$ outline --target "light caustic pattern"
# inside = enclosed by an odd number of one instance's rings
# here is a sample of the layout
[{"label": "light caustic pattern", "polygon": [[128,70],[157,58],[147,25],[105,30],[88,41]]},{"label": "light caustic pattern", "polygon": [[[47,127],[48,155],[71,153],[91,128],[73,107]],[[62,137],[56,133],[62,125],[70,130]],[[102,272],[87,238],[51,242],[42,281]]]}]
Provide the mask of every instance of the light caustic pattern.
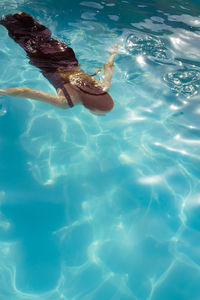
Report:
[{"label": "light caustic pattern", "polygon": [[[200,278],[199,232],[200,228],[199,216],[200,212],[199,159],[200,132],[199,67],[199,37],[198,28],[200,21],[199,17],[194,17],[186,4],[177,13],[177,7],[161,8],[153,15],[149,15],[119,30],[115,28],[120,25],[123,8],[127,10],[128,2],[120,6],[120,15],[116,3],[84,1],[80,3],[82,24],[77,21],[69,22],[70,30],[61,32],[62,38],[68,38],[79,56],[83,67],[89,72],[104,63],[110,45],[120,38],[121,42],[111,89],[111,94],[115,100],[115,109],[105,117],[96,117],[81,107],[76,107],[71,110],[63,111],[34,101],[1,99],[5,112],[1,119],[6,118],[14,106],[14,115],[26,113],[26,122],[17,138],[24,154],[28,153],[26,161],[28,172],[38,185],[45,189],[55,187],[59,196],[61,190],[63,199],[50,200],[51,189],[46,195],[49,207],[62,200],[62,208],[66,213],[64,225],[56,226],[48,219],[46,232],[58,249],[59,263],[51,262],[41,271],[46,279],[41,278],[40,288],[35,287],[36,278],[29,279],[22,275],[26,272],[18,262],[18,256],[28,256],[28,247],[22,248],[23,235],[12,240],[2,239],[0,246],[1,263],[0,291],[1,299],[90,300],[110,299],[117,300],[154,300],[167,299],[196,300],[200,298],[199,282]],[[22,62],[20,75],[11,74],[12,66],[18,63],[17,58],[11,60],[7,73],[2,73],[1,84],[19,85],[19,78],[21,84],[33,87],[52,91],[50,86],[33,67],[29,66],[20,50],[16,46],[16,51]],[[0,229],[4,237],[13,227],[12,218],[8,221],[3,213],[6,202],[12,204],[11,195],[2,188],[0,203],[2,207]],[[6,36],[6,32],[2,30],[2,42],[6,46],[0,55],[9,57],[9,48],[11,44]],[[104,11],[110,21],[110,27],[99,23],[98,15]],[[51,277],[50,266],[54,263],[53,269],[58,275],[49,288],[46,283]],[[138,4],[135,14],[148,10],[148,6]],[[43,240],[33,236],[36,242]],[[50,248],[45,255],[50,255]]]}]

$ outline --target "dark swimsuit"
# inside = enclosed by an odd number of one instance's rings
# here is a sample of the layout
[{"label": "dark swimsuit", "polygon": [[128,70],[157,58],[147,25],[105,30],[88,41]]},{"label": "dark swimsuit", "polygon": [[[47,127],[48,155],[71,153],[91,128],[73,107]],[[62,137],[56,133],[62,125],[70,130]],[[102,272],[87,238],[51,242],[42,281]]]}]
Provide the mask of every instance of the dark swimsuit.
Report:
[{"label": "dark swimsuit", "polygon": [[[32,16],[23,12],[12,15],[11,14],[0,20],[0,24],[7,28],[9,36],[23,48],[26,52],[31,64],[40,69],[42,73],[55,88],[57,90],[58,88],[62,90],[67,100],[70,107],[74,106],[70,96],[64,85],[68,83],[73,85],[78,88],[82,92],[94,96],[104,95],[107,94],[103,89],[102,84],[89,75],[85,74],[80,68],[78,61],[75,56],[73,49],[69,47],[63,42],[56,40],[51,37],[51,31],[43,25],[38,23]],[[76,77],[75,82],[71,82],[71,75]]]},{"label": "dark swimsuit", "polygon": [[70,107],[73,107],[73,103],[69,94],[64,86],[66,83],[70,83],[66,79],[61,76],[61,72],[58,71],[62,69],[62,73],[74,72],[78,66],[78,61],[75,56],[73,49],[69,47],[64,43],[51,38],[51,31],[47,28],[39,23],[30,15],[26,13],[20,13],[12,15],[8,15],[3,19],[0,20],[0,24],[6,27],[8,31],[10,37],[16,41],[26,52],[31,64],[39,68],[43,74],[56,89],[61,88],[67,100]]}]

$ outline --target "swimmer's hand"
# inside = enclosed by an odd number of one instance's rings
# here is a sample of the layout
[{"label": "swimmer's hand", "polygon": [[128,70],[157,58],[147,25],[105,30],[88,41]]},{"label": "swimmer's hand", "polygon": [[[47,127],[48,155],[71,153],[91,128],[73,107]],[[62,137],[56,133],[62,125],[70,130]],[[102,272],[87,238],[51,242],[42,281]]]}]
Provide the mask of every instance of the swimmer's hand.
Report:
[{"label": "swimmer's hand", "polygon": [[118,41],[115,45],[110,47],[109,53],[110,55],[114,55],[115,56],[117,54],[120,43]]}]

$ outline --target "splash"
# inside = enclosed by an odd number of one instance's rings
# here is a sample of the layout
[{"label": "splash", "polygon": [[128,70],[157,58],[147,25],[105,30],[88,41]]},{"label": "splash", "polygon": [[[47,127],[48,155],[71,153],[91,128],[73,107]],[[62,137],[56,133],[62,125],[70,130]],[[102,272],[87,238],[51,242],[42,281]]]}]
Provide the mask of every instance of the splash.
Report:
[{"label": "splash", "polygon": [[156,60],[164,60],[168,59],[167,49],[164,42],[160,39],[152,36],[141,33],[135,32],[134,34],[130,34],[127,39],[126,42],[126,49],[130,54],[135,55],[142,55],[146,56],[151,59]]}]

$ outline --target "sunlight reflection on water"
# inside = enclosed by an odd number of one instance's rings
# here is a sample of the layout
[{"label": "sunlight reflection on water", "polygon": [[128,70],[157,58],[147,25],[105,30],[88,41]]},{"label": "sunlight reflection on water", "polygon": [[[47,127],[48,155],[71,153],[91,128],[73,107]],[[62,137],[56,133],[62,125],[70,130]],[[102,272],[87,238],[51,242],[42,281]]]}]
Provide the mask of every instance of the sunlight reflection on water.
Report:
[{"label": "sunlight reflection on water", "polygon": [[[55,36],[59,35],[73,47],[84,70],[91,73],[105,62],[111,45],[120,40],[119,54],[116,58],[114,75],[110,92],[115,101],[115,109],[104,118],[95,116],[82,107],[76,107],[72,110],[63,111],[38,102],[3,97],[0,112],[2,127],[0,140],[1,146],[2,191],[0,195],[0,254],[1,258],[0,295],[2,300],[13,299],[43,299],[47,300],[70,299],[92,300],[109,299],[131,300],[190,299],[192,294],[194,300],[199,299],[199,232],[200,228],[199,189],[199,144],[200,128],[199,117],[200,111],[199,88],[199,25],[200,19],[192,5],[182,1],[165,3],[156,1],[141,4],[137,0],[134,7],[129,1],[115,2],[73,1],[67,9],[61,0],[56,6],[49,1],[41,1],[41,13],[38,12],[38,4],[30,1],[13,1],[0,3],[4,14],[18,10],[26,10],[36,17],[40,14],[40,21],[52,28]],[[1,54],[2,70],[0,77],[2,87],[25,85],[55,93],[50,85],[33,66],[29,65],[23,51],[10,40],[5,29],[1,28]]]}]

